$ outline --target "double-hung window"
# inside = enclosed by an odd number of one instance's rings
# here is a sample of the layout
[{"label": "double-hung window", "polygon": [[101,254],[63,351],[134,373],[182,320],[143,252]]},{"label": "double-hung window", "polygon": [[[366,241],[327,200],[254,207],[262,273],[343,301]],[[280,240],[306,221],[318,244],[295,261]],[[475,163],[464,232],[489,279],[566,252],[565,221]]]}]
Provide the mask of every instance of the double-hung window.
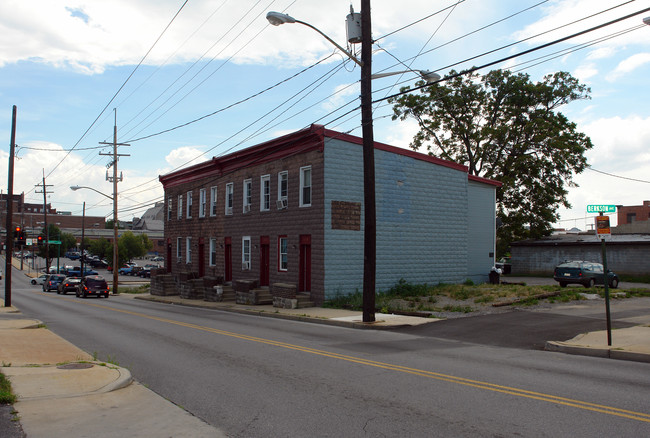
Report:
[{"label": "double-hung window", "polygon": [[271,196],[270,179],[270,175],[261,176],[260,183],[260,194],[261,192],[260,201],[260,211],[269,211],[270,209]]},{"label": "double-hung window", "polygon": [[199,193],[199,217],[202,218],[206,216],[206,206],[207,202],[206,197],[206,189],[202,188]]},{"label": "double-hung window", "polygon": [[180,195],[178,197],[178,209],[177,216],[179,220],[183,218],[183,197],[184,196]]},{"label": "double-hung window", "polygon": [[182,259],[182,239],[181,237],[177,237],[177,243],[176,247],[177,251],[176,250],[177,260],[180,262]]},{"label": "double-hung window", "polygon": [[278,271],[288,271],[288,236],[279,236],[278,241]]},{"label": "double-hung window", "polygon": [[209,245],[209,266],[216,266],[217,248],[217,239],[215,238],[210,238]]},{"label": "double-hung window", "polygon": [[252,199],[252,179],[248,179],[243,181],[243,213],[250,212]]},{"label": "double-hung window", "polygon": [[186,216],[188,219],[192,218],[191,210],[192,206],[192,191],[188,191],[187,194],[187,209]]},{"label": "double-hung window", "polygon": [[250,236],[242,236],[242,270],[250,270],[251,254],[251,240]]},{"label": "double-hung window", "polygon": [[226,183],[225,210],[225,214],[228,215],[232,215],[233,213],[233,183],[228,183],[227,185]]},{"label": "double-hung window", "polygon": [[312,179],[311,166],[300,167],[300,207],[307,207],[311,206],[312,188]]},{"label": "double-hung window", "polygon": [[191,237],[187,237],[186,240],[186,263],[190,264],[192,260],[191,257]]},{"label": "double-hung window", "polygon": [[278,200],[284,200],[288,199],[288,174],[287,170],[282,172],[278,173]]},{"label": "double-hung window", "polygon": [[168,198],[167,213],[167,219],[169,222],[172,218],[173,207],[172,200],[174,198],[170,197]]},{"label": "double-hung window", "polygon": [[210,216],[216,216],[217,212],[217,188],[218,187],[214,186],[210,188]]}]

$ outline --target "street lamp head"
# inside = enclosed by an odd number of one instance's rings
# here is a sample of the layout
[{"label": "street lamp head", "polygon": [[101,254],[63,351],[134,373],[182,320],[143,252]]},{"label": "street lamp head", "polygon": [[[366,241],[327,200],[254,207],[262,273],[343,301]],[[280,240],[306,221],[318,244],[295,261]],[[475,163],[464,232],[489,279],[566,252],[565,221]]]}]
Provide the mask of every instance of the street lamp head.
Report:
[{"label": "street lamp head", "polygon": [[429,84],[439,81],[442,78],[439,74],[425,70],[420,70],[419,73],[424,80]]},{"label": "street lamp head", "polygon": [[643,23],[647,25],[650,25],[650,15],[649,17],[645,17],[643,20]]},{"label": "street lamp head", "polygon": [[70,186],[70,189],[74,191],[81,189],[81,187],[77,185],[73,186]]},{"label": "street lamp head", "polygon": [[295,23],[296,21],[294,18],[286,14],[271,11],[267,13],[266,17],[270,24],[277,26],[288,23]]}]

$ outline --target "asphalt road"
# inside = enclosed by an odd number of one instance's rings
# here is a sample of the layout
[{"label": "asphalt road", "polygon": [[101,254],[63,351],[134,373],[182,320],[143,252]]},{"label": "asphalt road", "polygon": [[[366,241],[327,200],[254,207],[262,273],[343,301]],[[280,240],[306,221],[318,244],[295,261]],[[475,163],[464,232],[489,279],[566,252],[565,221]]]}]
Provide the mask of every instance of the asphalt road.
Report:
[{"label": "asphalt road", "polygon": [[[398,332],[359,330],[139,301],[127,296],[88,300],[42,292],[14,274],[13,303],[27,316],[43,320],[48,328],[86,351],[130,369],[135,379],[233,437],[376,436],[451,436],[456,437],[495,436],[590,436],[650,436],[650,368],[649,364],[567,355],[536,350],[535,344],[514,342],[529,312],[507,313],[500,332],[490,334],[497,320],[473,318],[431,324],[424,329]],[[528,322],[532,331],[567,325],[570,315],[542,324],[543,312],[536,323]],[[499,343],[480,339],[500,338]],[[475,324],[473,330],[462,324]],[[426,330],[445,330],[434,334]]]}]

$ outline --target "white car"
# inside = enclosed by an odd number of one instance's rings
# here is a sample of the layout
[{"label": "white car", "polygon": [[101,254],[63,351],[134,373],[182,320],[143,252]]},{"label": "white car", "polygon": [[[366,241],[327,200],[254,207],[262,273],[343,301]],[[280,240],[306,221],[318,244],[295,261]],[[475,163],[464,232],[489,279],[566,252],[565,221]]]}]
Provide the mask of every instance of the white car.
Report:
[{"label": "white car", "polygon": [[38,285],[36,284],[42,285],[45,281],[49,275],[45,274],[43,274],[39,276],[39,277],[31,279],[31,284],[34,285]]}]

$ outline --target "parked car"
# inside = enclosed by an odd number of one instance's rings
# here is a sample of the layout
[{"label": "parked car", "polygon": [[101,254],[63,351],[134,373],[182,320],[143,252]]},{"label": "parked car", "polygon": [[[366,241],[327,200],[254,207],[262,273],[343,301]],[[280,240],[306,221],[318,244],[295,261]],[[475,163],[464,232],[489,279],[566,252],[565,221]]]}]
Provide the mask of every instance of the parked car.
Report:
[{"label": "parked car", "polygon": [[164,261],[164,258],[161,256],[155,256],[151,258],[151,261],[157,262],[161,262]]},{"label": "parked car", "polygon": [[90,269],[85,266],[84,267],[84,271],[83,275],[82,275],[80,266],[76,266],[71,269],[67,269],[67,275],[73,277],[79,277],[91,275],[98,275],[98,272],[94,270]]},{"label": "parked car", "polygon": [[110,290],[106,281],[103,276],[97,275],[90,275],[92,276],[87,276],[81,279],[81,283],[76,290],[76,296],[86,298],[93,295],[100,297],[103,296],[106,298],[108,298]]},{"label": "parked car", "polygon": [[43,284],[49,276],[48,274],[42,274],[38,277],[34,278],[31,279],[31,283],[32,285],[36,285],[38,284],[43,285]]},{"label": "parked car", "polygon": [[159,269],[160,267],[159,265],[155,264],[146,264],[140,271],[135,274],[136,275],[143,278],[150,278],[151,276],[151,270],[154,269]]},{"label": "parked car", "polygon": [[[559,282],[560,287],[565,287],[569,284],[581,284],[588,289],[596,284],[604,284],[604,272],[602,264],[586,261],[567,261],[557,266],[554,271],[554,279]],[[618,276],[609,269],[607,272],[608,285],[613,288],[617,288],[619,283]]]},{"label": "parked car", "polygon": [[81,255],[79,252],[67,252],[64,256],[72,260],[76,260],[80,259]]},{"label": "parked car", "polygon": [[[141,267],[133,266],[125,266],[123,267],[118,269],[118,273],[122,275],[133,275],[134,269],[137,271],[141,269],[143,269]],[[140,269],[136,269],[136,268],[140,268]]]},{"label": "parked car", "polygon": [[46,280],[44,282],[42,287],[44,292],[45,291],[58,290],[58,287],[61,282],[65,279],[65,276],[61,274],[50,274]]},{"label": "parked car", "polygon": [[59,284],[57,292],[59,294],[67,294],[67,292],[76,292],[81,282],[81,278],[75,277],[67,277]]}]

